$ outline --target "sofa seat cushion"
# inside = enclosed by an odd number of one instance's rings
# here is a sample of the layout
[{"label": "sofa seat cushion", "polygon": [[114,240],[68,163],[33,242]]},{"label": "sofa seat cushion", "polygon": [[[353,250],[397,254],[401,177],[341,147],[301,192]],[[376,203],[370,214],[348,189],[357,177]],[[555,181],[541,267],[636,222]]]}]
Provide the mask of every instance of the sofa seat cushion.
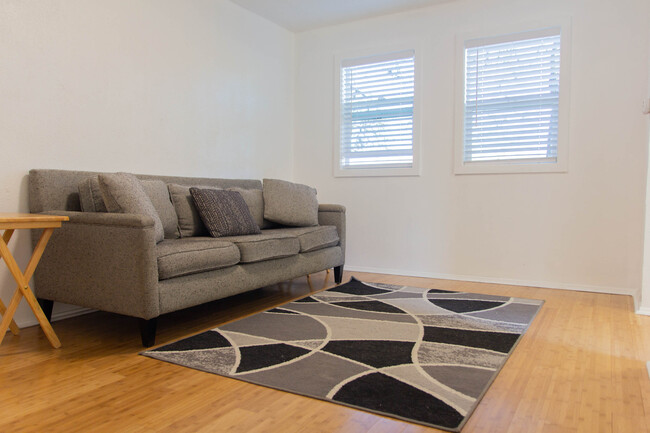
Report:
[{"label": "sofa seat cushion", "polygon": [[300,252],[300,243],[297,237],[289,233],[278,230],[269,230],[258,234],[223,237],[219,238],[220,240],[232,242],[238,247],[241,254],[240,263],[249,263],[256,262],[295,255]]},{"label": "sofa seat cushion", "polygon": [[264,230],[263,233],[284,233],[289,234],[298,238],[300,245],[300,252],[303,253],[314,251],[325,248],[338,245],[339,243],[339,238],[336,226],[323,225],[325,226],[307,227],[290,227],[278,229]]},{"label": "sofa seat cushion", "polygon": [[240,262],[240,250],[231,242],[205,237],[194,237],[177,239],[165,240],[156,245],[159,280],[163,280],[175,277],[213,270],[231,266]]}]

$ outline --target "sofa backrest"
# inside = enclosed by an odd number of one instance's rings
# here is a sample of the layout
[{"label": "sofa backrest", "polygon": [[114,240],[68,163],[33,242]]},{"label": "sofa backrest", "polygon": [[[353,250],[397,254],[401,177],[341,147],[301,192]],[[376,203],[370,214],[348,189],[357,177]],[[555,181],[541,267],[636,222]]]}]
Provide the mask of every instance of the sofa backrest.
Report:
[{"label": "sofa backrest", "polygon": [[[36,213],[51,210],[81,211],[78,188],[79,183],[88,178],[100,174],[100,172],[49,169],[32,169],[29,173],[29,204],[30,212]],[[182,185],[191,185],[212,186],[220,188],[238,187],[246,189],[262,189],[262,184],[260,180],[246,179],[233,179],[186,177],[149,175],[136,175],[140,180],[161,180],[166,183],[174,183]]]}]

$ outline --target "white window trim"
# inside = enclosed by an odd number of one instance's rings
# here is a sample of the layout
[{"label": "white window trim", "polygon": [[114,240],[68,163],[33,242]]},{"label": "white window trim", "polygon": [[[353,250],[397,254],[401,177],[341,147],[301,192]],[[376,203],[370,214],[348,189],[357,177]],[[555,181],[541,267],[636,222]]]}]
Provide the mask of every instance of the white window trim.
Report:
[{"label": "white window trim", "polygon": [[[381,177],[420,176],[420,102],[422,67],[418,48],[415,43],[406,43],[388,47],[341,52],[335,55],[334,68],[334,132],[333,155],[333,177]],[[341,104],[340,97],[341,75],[341,66],[343,61],[351,59],[359,59],[365,57],[376,57],[404,51],[414,51],[414,95],[413,118],[413,167],[397,168],[365,168],[353,169],[340,167]]]},{"label": "white window trim", "polygon": [[[569,129],[571,60],[571,22],[568,17],[545,23],[532,23],[495,31],[487,31],[457,35],[456,42],[455,130],[454,169],[455,174],[541,173],[568,172]],[[474,43],[478,40],[484,39],[486,43],[496,43],[535,37],[551,28],[561,28],[560,88],[559,97],[557,158],[555,162],[548,162],[540,163],[533,160],[529,161],[516,160],[512,161],[467,162],[463,161],[464,149],[464,128],[465,54],[466,42]]]}]

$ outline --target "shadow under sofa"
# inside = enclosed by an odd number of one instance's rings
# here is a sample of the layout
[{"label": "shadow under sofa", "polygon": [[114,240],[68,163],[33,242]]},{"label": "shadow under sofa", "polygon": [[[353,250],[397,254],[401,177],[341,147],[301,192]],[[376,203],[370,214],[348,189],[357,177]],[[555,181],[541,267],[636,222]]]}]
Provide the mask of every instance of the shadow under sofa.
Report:
[{"label": "shadow under sofa", "polygon": [[[65,215],[71,219],[55,231],[34,275],[34,290],[46,315],[51,318],[53,302],[60,302],[139,318],[142,343],[145,347],[154,346],[157,318],[161,315],[332,268],[337,283],[341,283],[345,254],[345,207],[333,204],[318,204],[318,227],[275,227],[263,229],[261,234],[219,238],[203,236],[166,239],[156,244],[153,219],[147,215],[82,211],[79,196],[79,183],[100,173],[96,172],[44,169],[34,169],[29,172],[29,212]],[[158,180],[168,184],[221,188],[262,189],[260,180],[204,178],[146,175],[135,175],[142,181]],[[38,239],[38,231],[33,231],[32,240]]]}]

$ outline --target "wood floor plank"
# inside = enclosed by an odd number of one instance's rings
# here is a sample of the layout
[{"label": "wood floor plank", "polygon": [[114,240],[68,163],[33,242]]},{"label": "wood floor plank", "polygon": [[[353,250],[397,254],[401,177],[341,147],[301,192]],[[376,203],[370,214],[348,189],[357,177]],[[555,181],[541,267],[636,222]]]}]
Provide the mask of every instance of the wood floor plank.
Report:
[{"label": "wood floor plank", "polygon": [[[136,319],[100,312],[53,323],[63,347],[54,351],[38,326],[25,329],[17,336],[7,334],[0,348],[0,432],[152,432],[276,432],[289,433],[362,432],[431,433],[441,431],[325,402],[242,382],[139,356],[141,349]],[[650,358],[650,317],[634,315],[630,296],[626,296],[364,273],[354,273],[357,278],[366,281],[529,298],[545,300],[544,306],[465,426],[462,433],[542,432],[547,433],[610,433],[650,431],[650,382],[645,364]],[[276,306],[334,284],[322,273],[311,276],[311,288],[304,278],[160,317],[157,342],[164,344]]]}]

